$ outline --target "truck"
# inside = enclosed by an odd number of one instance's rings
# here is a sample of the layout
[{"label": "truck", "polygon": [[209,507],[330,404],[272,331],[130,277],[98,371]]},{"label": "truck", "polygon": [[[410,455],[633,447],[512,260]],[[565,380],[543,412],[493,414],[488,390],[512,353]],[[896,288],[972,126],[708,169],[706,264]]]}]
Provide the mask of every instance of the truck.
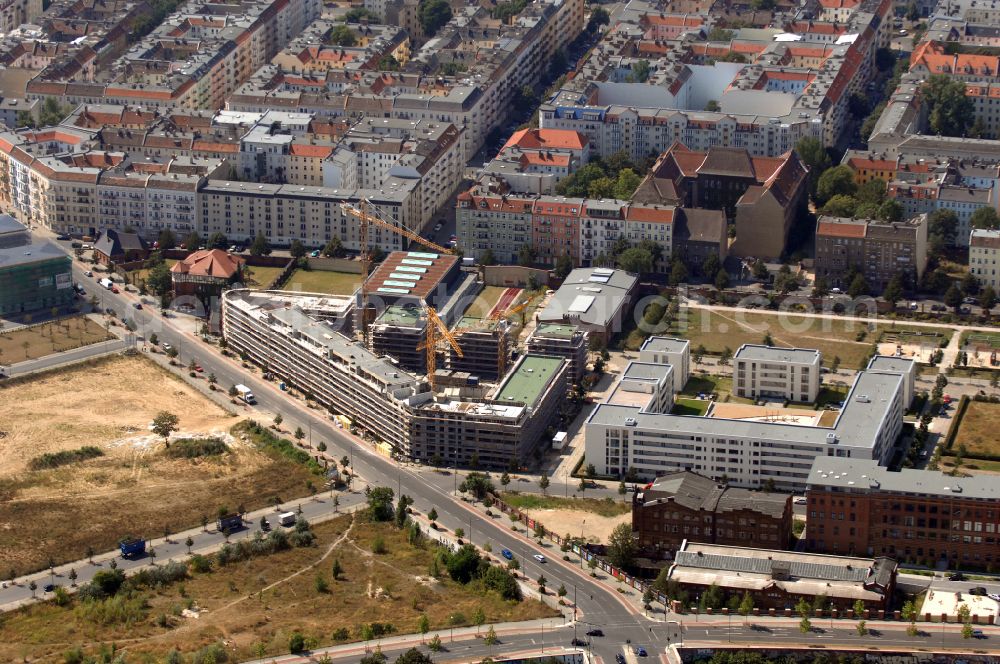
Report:
[{"label": "truck", "polygon": [[241,529],[243,526],[243,520],[241,515],[233,513],[222,515],[217,519],[217,531],[222,532],[228,531],[231,532]]},{"label": "truck", "polygon": [[106,289],[110,290],[114,287],[112,280],[107,278],[102,278],[99,282],[100,285]]},{"label": "truck", "polygon": [[296,513],[292,512],[286,512],[279,515],[279,524],[284,527],[288,527],[292,526],[296,523],[297,519]]},{"label": "truck", "polygon": [[140,538],[125,538],[119,542],[121,557],[125,559],[131,559],[140,557],[145,553],[146,543],[144,539]]},{"label": "truck", "polygon": [[241,384],[236,384],[235,388],[241,399],[247,403],[252,405],[256,403],[255,397],[249,387],[245,385]]}]

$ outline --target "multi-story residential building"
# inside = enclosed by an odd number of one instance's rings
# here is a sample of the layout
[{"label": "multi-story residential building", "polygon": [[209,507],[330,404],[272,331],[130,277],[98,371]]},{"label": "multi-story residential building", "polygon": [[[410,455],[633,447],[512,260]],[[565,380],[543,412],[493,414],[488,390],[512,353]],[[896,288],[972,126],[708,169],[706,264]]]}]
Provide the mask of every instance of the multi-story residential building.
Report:
[{"label": "multi-story residential building", "polygon": [[575,132],[558,130],[524,129],[514,133],[495,158],[484,167],[483,176],[503,181],[512,192],[552,195],[556,193],[556,184],[589,162],[589,142],[586,136]]},{"label": "multi-story residential building", "polygon": [[971,233],[969,244],[969,271],[979,282],[982,287],[990,286],[995,292],[1000,291],[1000,272],[998,272],[998,258],[1000,258],[1000,230],[974,229]]},{"label": "multi-story residential building", "polygon": [[825,457],[816,459],[807,481],[808,528],[805,545],[812,551],[851,555],[884,555],[905,562],[933,567],[944,564],[954,567],[995,567],[1000,561],[1000,487],[993,476],[955,477],[941,472],[906,468],[893,472],[866,459]]},{"label": "multi-story residential building", "polygon": [[690,376],[690,342],[685,339],[673,338],[661,336],[651,336],[644,341],[639,353],[640,362],[669,365],[673,368],[674,392],[678,393],[683,390]]},{"label": "multi-story residential building", "polygon": [[792,539],[792,507],[790,495],[747,490],[729,486],[693,472],[683,471],[664,475],[632,496],[632,531],[636,533],[639,546],[647,550],[655,550],[668,557],[680,549],[685,541],[696,541],[713,544],[737,546],[755,546],[772,549],[788,549]]},{"label": "multi-story residential building", "polygon": [[426,381],[406,372],[387,358],[377,356],[342,334],[350,319],[354,300],[321,295],[239,289],[226,291],[222,297],[223,333],[230,347],[287,382],[313,395],[320,404],[388,446],[389,450],[416,461],[467,465],[475,458],[480,466],[501,469],[525,465],[546,442],[544,431],[554,421],[566,392],[565,359],[547,356],[523,355],[497,386],[485,391],[478,385],[432,394]]},{"label": "multi-story residential building", "polygon": [[[561,256],[569,256],[577,266],[604,265],[617,239],[624,239],[634,244],[647,240],[661,247],[665,256],[670,256],[673,243],[674,207],[657,204],[637,204],[615,199],[596,200],[512,193],[506,184],[490,178],[484,179],[458,196],[456,213],[457,237],[466,254],[480,260],[488,250],[500,262],[517,262],[526,237],[530,237],[538,263],[553,263]],[[655,268],[664,272],[670,264],[662,259]]]},{"label": "multi-story residential building", "polygon": [[566,375],[568,383],[572,385],[579,385],[586,371],[588,344],[588,333],[575,325],[565,324],[545,323],[536,325],[525,344],[527,352],[537,354],[561,357],[567,360],[567,371]]},{"label": "multi-story residential building", "polygon": [[810,403],[815,402],[820,386],[821,354],[815,350],[743,344],[733,356],[733,389],[736,396],[752,399],[768,399],[775,398],[795,402]]},{"label": "multi-story residential building", "polygon": [[91,77],[85,84],[75,81],[81,66],[69,68],[54,63],[26,85],[28,99],[54,98],[73,104],[138,103],[154,108],[176,107],[218,109],[224,106],[228,96],[320,15],[322,4],[317,0],[243,0],[222,6],[197,0],[190,0],[141,41],[133,46],[98,77]]},{"label": "multi-story residential building", "polygon": [[904,222],[884,222],[868,219],[852,219],[824,216],[817,221],[815,269],[817,277],[823,277],[831,287],[848,287],[844,280],[852,268],[861,271],[873,292],[880,292],[895,277],[903,278],[903,284],[916,284],[922,276],[927,264],[927,215],[921,215]]},{"label": "multi-story residential building", "polygon": [[18,28],[25,23],[31,23],[43,13],[42,0],[4,0],[0,5],[0,33],[8,33]]},{"label": "multi-story residential building", "polygon": [[[803,490],[814,458],[825,456],[873,459],[882,464],[888,463],[902,426],[906,385],[912,376],[887,369],[862,371],[857,375],[833,424],[823,424],[818,420],[788,422],[769,416],[766,409],[746,415],[716,416],[712,407],[704,416],[675,415],[651,398],[645,403],[622,404],[606,400],[591,413],[585,424],[586,455],[599,474],[621,476],[632,470],[641,478],[653,478],[671,472],[689,470],[720,480],[724,478],[735,487],[758,488],[770,482],[781,490]],[[659,365],[662,371],[670,371],[669,365]],[[910,362],[898,357],[897,362]]]},{"label": "multi-story residential building", "polygon": [[890,557],[865,558],[834,556],[692,542],[687,542],[677,553],[667,578],[677,583],[684,589],[700,593],[714,585],[724,593],[740,597],[749,592],[755,606],[764,609],[793,609],[802,599],[809,603],[821,594],[828,604],[824,609],[834,608],[840,611],[853,608],[859,600],[869,611],[886,611],[891,608],[899,564]]}]

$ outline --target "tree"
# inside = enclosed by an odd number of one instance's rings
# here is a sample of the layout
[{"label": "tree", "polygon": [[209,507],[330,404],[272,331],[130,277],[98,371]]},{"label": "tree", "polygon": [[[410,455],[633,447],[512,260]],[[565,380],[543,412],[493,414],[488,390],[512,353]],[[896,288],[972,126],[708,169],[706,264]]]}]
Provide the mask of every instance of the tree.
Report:
[{"label": "tree", "polygon": [[617,259],[617,263],[619,267],[627,272],[638,274],[643,274],[653,272],[653,255],[647,250],[640,247],[631,247],[620,254]]},{"label": "tree", "polygon": [[560,279],[564,279],[573,270],[573,262],[571,256],[568,254],[563,254],[556,259],[555,268],[555,273]]},{"label": "tree", "polygon": [[281,413],[277,413],[273,419],[273,423],[275,427],[280,427],[283,421],[283,417]]},{"label": "tree", "polygon": [[806,137],[797,142],[795,149],[799,157],[810,170],[810,179],[809,188],[810,194],[815,198],[816,189],[819,178],[832,164],[828,153],[820,140],[812,137]]},{"label": "tree", "polygon": [[509,474],[506,471],[501,474],[500,482],[503,487],[505,487],[510,483],[511,479]]},{"label": "tree", "polygon": [[616,567],[620,569],[626,569],[630,568],[633,562],[636,551],[636,544],[632,532],[632,528],[630,523],[622,523],[615,527],[610,536],[607,551],[609,561]]},{"label": "tree", "polygon": [[250,247],[250,254],[253,256],[263,256],[270,255],[271,249],[262,231],[259,231]]},{"label": "tree", "polygon": [[417,649],[418,648],[411,648],[402,654],[395,660],[395,664],[433,664],[433,660],[426,654]]},{"label": "tree", "polygon": [[163,263],[159,263],[150,269],[145,279],[145,285],[147,290],[154,295],[161,297],[169,293],[172,289],[172,278],[168,267]]},{"label": "tree", "polygon": [[178,429],[179,420],[178,416],[167,411],[161,411],[155,417],[152,424],[151,430],[155,433],[163,438],[165,443],[169,445],[168,440],[170,435]]},{"label": "tree", "polygon": [[71,586],[75,587],[78,576],[75,568],[71,568],[68,573],[68,577],[71,583]]},{"label": "tree", "polygon": [[161,251],[163,250],[174,249],[176,246],[176,237],[173,231],[169,229],[165,229],[159,232],[157,241],[158,243],[158,247]]},{"label": "tree", "polygon": [[307,250],[303,243],[297,239],[291,243],[290,248],[290,254],[293,258],[298,259],[303,257],[307,254]]},{"label": "tree", "polygon": [[305,433],[299,425],[293,434],[296,440],[300,441],[305,438]]},{"label": "tree", "polygon": [[954,309],[955,313],[959,313],[959,309],[963,301],[963,296],[961,291],[956,284],[952,283],[951,285],[944,295],[944,304],[953,309]]},{"label": "tree", "polygon": [[342,24],[337,24],[330,32],[327,39],[327,43],[334,46],[338,46],[351,47],[357,45],[357,38],[353,30]]},{"label": "tree", "polygon": [[995,229],[1000,228],[1000,217],[998,217],[996,210],[992,207],[987,205],[979,208],[974,211],[970,217],[970,226],[975,229]]},{"label": "tree", "polygon": [[596,32],[600,26],[609,25],[610,21],[610,16],[606,9],[598,7],[592,11],[586,27],[587,32],[592,34]]},{"label": "tree", "polygon": [[385,487],[374,487],[368,486],[365,491],[367,503],[367,511],[370,521],[383,522],[392,520],[393,514],[393,504],[394,493],[391,488]]},{"label": "tree", "polygon": [[717,290],[721,291],[727,289],[730,284],[730,278],[728,273],[724,268],[720,268],[716,273],[714,284]]},{"label": "tree", "polygon": [[421,614],[418,621],[418,630],[420,631],[421,635],[425,635],[429,630],[430,624],[428,616],[425,614]]},{"label": "tree", "polygon": [[332,564],[331,570],[334,581],[338,581],[343,573],[343,570],[338,558],[335,558]]},{"label": "tree", "polygon": [[962,629],[962,635],[964,639],[968,639],[972,637],[974,633],[974,630],[970,622],[964,622]]},{"label": "tree", "polygon": [[975,111],[972,99],[966,96],[966,86],[965,82],[943,74],[934,74],[926,80],[921,89],[928,111],[929,127],[934,133],[946,136],[963,136],[975,117]]},{"label": "tree", "polygon": [[862,272],[857,272],[855,275],[848,288],[847,293],[850,297],[856,297],[869,293],[869,286]]},{"label": "tree", "polygon": [[499,640],[493,625],[490,625],[488,630],[483,640],[484,644],[491,647],[499,643]]},{"label": "tree", "polygon": [[531,267],[536,263],[537,254],[534,248],[531,244],[523,244],[518,251],[518,265],[525,267]]},{"label": "tree", "polygon": [[991,286],[987,285],[979,294],[978,303],[983,310],[984,314],[988,316],[990,310],[997,304],[997,294]]},{"label": "tree", "polygon": [[35,580],[31,580],[28,585],[30,592],[31,590],[32,597],[35,597],[36,592],[37,588],[37,584]]},{"label": "tree", "polygon": [[928,228],[929,242],[933,245],[937,243],[932,253],[940,253],[941,245],[946,246],[950,246],[954,245],[957,235],[958,221],[957,215],[951,210],[947,209],[938,209],[928,215]]},{"label": "tree", "polygon": [[856,630],[859,636],[864,636],[868,634],[868,629],[866,625],[866,620],[860,620],[856,626]]},{"label": "tree", "polygon": [[894,308],[899,300],[903,298],[902,285],[902,281],[900,276],[897,272],[888,283],[882,294],[883,298]]},{"label": "tree", "polygon": [[966,272],[961,281],[961,291],[966,296],[974,296],[978,295],[980,289],[980,285],[979,281],[973,273],[971,272]]},{"label": "tree", "polygon": [[858,214],[858,205],[856,200],[851,196],[838,194],[829,198],[820,210],[821,214],[838,217],[852,218]]},{"label": "tree", "polygon": [[857,189],[853,170],[845,165],[830,168],[823,172],[818,181],[816,195],[817,201],[824,203],[835,195],[853,196]]},{"label": "tree", "polygon": [[545,495],[550,484],[550,481],[546,473],[542,473],[538,482],[539,486],[543,492],[543,495]]},{"label": "tree", "polygon": [[323,255],[329,257],[342,257],[346,253],[343,247],[341,239],[335,236],[330,239],[322,251]]},{"label": "tree", "polygon": [[433,37],[439,29],[447,23],[452,17],[452,11],[450,6],[446,0],[426,0],[421,2],[418,8],[418,15],[421,26],[425,34],[428,38]]},{"label": "tree", "polygon": [[440,652],[443,648],[439,635],[435,634],[432,638],[428,644],[428,648],[433,652]]},{"label": "tree", "polygon": [[877,217],[883,221],[890,222],[900,221],[903,217],[904,210],[901,204],[894,199],[887,199],[878,208]]},{"label": "tree", "polygon": [[748,591],[746,591],[740,603],[738,609],[739,614],[745,618],[751,614],[754,608],[753,599]]},{"label": "tree", "polygon": [[672,264],[668,282],[671,286],[676,286],[685,282],[688,277],[688,271],[683,261],[676,257],[672,263]]}]

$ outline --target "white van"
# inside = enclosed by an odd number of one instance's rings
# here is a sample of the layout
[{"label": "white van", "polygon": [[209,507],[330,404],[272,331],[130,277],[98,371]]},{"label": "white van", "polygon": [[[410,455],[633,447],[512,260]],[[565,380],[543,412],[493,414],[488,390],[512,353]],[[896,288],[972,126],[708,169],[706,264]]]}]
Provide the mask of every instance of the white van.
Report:
[{"label": "white van", "polygon": [[110,279],[106,278],[102,278],[99,282],[101,286],[109,290],[113,289],[113,283]]},{"label": "white van", "polygon": [[292,512],[287,512],[279,515],[278,521],[280,525],[285,527],[289,527],[294,525],[297,519],[296,513]]}]

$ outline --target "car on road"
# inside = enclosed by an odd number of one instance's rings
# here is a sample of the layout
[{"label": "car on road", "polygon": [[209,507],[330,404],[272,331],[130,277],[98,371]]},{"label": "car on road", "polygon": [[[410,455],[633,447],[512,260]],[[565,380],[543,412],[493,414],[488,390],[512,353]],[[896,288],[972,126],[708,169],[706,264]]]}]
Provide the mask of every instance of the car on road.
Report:
[{"label": "car on road", "polygon": [[56,239],[60,241],[66,241],[71,239],[69,235],[67,234],[61,234],[57,235]]},{"label": "car on road", "polygon": [[798,496],[793,499],[793,503],[797,505],[803,505],[807,504],[807,498],[803,496]]},{"label": "car on road", "polygon": [[635,646],[634,651],[635,655],[639,657],[647,657],[647,652],[645,648],[640,646]]},{"label": "car on road", "polygon": [[603,637],[604,635],[603,631],[600,629],[593,629],[586,632],[587,637],[588,636],[599,637]]},{"label": "car on road", "polygon": [[83,273],[85,277],[92,277],[94,276],[92,271],[88,270]]},{"label": "car on road", "polygon": [[120,291],[117,286],[112,286],[111,291],[111,292],[115,294],[119,294],[120,292]]},{"label": "car on road", "polygon": [[571,641],[571,645],[576,646],[583,647],[587,647],[588,643],[585,639],[573,638]]},{"label": "car on road", "polygon": [[435,231],[433,232],[438,232],[442,229],[444,224],[443,220],[439,220],[435,225],[433,229]]},{"label": "car on road", "polygon": [[996,593],[988,593],[987,597],[995,601],[1000,602],[1000,594]]},{"label": "car on road", "polygon": [[946,311],[946,307],[944,305],[940,304],[932,304],[931,306],[931,310],[935,312],[941,312]]},{"label": "car on road", "polygon": [[204,371],[203,367],[200,365],[196,365],[193,370],[199,373],[203,373]]},{"label": "car on road", "polygon": [[547,558],[543,555],[539,554],[535,554],[534,553],[533,558],[540,563],[545,563]]},{"label": "car on road", "polygon": [[948,580],[953,581],[961,581],[965,580],[964,574],[960,572],[954,572],[948,576]]},{"label": "car on road", "polygon": [[54,584],[50,583],[43,585],[43,588],[44,592],[53,592],[55,588]]},{"label": "car on road", "polygon": [[142,303],[138,303],[137,301],[137,303],[133,303],[133,307],[137,310],[141,310],[144,308],[143,307]]},{"label": "car on road", "polygon": [[985,587],[971,587],[968,592],[970,595],[979,596],[987,596],[987,591]]},{"label": "car on road", "polygon": [[971,634],[972,638],[979,639],[986,639],[987,637],[981,629],[973,629]]},{"label": "car on road", "polygon": [[513,555],[511,551],[505,548],[501,550],[501,556],[508,560],[512,560],[513,559]]},{"label": "car on road", "polygon": [[172,349],[172,345],[170,343],[164,342],[160,344],[163,351],[168,352]]},{"label": "car on road", "polygon": [[261,529],[264,532],[269,532],[271,529],[271,525],[269,521],[265,518],[263,518],[260,523]]},{"label": "car on road", "polygon": [[320,250],[315,250],[310,253],[310,257],[315,258],[316,258],[320,256]]},{"label": "car on road", "polygon": [[626,664],[626,660],[623,654],[619,653],[617,653],[615,657],[616,663],[617,664]]}]

